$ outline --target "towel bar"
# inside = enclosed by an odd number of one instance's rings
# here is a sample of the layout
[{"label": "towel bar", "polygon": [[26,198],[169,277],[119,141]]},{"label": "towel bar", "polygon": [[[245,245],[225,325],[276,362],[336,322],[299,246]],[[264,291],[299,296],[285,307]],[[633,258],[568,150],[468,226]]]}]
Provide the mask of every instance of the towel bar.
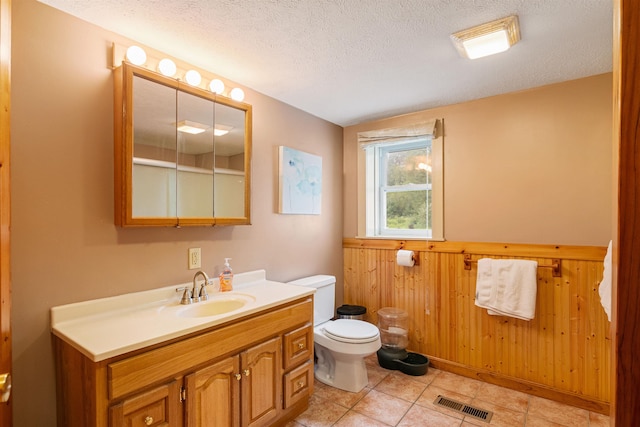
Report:
[{"label": "towel bar", "polygon": [[[538,265],[538,268],[552,268],[552,277],[562,277],[561,272],[561,259],[552,259],[552,265]],[[477,262],[477,260],[472,260],[470,254],[464,254],[464,270],[471,270],[471,263]]]}]

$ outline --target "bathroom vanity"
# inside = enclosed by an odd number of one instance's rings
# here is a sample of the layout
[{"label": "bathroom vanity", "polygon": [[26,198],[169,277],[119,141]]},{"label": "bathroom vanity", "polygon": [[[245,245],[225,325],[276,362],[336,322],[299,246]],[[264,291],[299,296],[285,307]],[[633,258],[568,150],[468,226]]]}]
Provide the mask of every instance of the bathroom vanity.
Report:
[{"label": "bathroom vanity", "polygon": [[265,280],[263,271],[235,275],[239,283],[233,292],[211,294],[210,300],[182,306],[174,289],[182,285],[57,307],[51,310],[53,340],[56,358],[58,426],[261,426],[282,425],[305,410],[313,388],[313,290]]}]

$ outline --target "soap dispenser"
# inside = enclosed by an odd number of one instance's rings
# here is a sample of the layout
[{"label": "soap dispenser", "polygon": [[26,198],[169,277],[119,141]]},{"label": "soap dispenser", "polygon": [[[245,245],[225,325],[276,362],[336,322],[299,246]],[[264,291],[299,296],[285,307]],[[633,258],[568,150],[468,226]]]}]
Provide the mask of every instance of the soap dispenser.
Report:
[{"label": "soap dispenser", "polygon": [[223,292],[228,291],[232,291],[233,289],[232,283],[233,279],[233,274],[229,262],[232,258],[225,258],[225,262],[224,267],[219,277],[220,291]]}]

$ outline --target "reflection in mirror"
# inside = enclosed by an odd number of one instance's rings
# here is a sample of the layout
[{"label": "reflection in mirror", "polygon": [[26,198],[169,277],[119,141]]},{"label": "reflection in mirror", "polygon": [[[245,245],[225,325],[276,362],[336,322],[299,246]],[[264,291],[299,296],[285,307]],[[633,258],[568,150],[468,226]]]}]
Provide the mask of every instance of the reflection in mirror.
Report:
[{"label": "reflection in mirror", "polygon": [[178,183],[177,187],[178,197],[178,217],[186,218],[209,217],[214,217],[213,207],[214,181],[213,173],[214,163],[214,102],[185,92],[178,92],[177,136],[178,140]]},{"label": "reflection in mirror", "polygon": [[133,84],[133,142],[132,195],[133,204],[132,211],[133,217],[176,217],[176,172],[175,168],[176,154],[176,133],[175,129],[176,107],[176,89],[156,83],[134,75]]},{"label": "reflection in mirror", "polygon": [[214,212],[216,217],[245,217],[244,195],[245,181],[245,173],[244,169],[245,161],[245,112],[227,105],[216,103],[215,110],[216,123],[215,150],[215,171]]}]

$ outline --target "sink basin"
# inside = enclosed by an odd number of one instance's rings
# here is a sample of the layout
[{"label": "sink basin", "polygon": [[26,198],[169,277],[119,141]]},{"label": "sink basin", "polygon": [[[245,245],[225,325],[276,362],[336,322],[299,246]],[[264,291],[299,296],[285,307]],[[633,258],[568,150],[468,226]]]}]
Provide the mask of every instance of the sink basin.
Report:
[{"label": "sink basin", "polygon": [[236,295],[228,297],[218,298],[192,304],[178,311],[177,315],[180,317],[186,317],[190,318],[195,317],[205,317],[214,316],[231,312],[239,309],[245,306],[249,302],[255,300],[254,298],[248,295]]}]

